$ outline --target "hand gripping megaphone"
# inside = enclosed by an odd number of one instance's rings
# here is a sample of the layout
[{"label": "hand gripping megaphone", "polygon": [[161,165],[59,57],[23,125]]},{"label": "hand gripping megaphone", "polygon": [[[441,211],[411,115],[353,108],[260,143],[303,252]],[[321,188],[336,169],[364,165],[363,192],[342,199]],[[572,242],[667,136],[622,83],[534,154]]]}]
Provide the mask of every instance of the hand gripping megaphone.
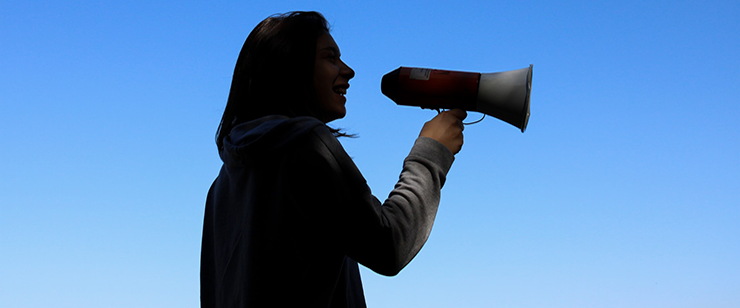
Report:
[{"label": "hand gripping megaphone", "polygon": [[401,67],[383,76],[381,84],[381,92],[399,105],[414,106],[430,109],[460,109],[479,112],[495,117],[519,128],[524,132],[526,128],[530,114],[530,98],[533,64],[527,68],[491,73],[466,72],[421,68]]}]

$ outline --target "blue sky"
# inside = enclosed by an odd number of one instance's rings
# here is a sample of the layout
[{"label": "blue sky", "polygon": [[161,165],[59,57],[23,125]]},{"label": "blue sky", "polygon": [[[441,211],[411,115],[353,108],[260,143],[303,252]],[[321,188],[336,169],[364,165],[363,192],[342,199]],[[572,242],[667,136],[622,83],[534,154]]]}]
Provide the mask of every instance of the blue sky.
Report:
[{"label": "blue sky", "polygon": [[534,64],[531,117],[526,133],[491,117],[465,129],[465,143],[449,175],[432,236],[415,260],[397,276],[389,279],[362,269],[367,301],[371,307],[738,307],[740,303],[740,103],[740,4],[736,1],[341,1],[229,1],[125,1],[7,1],[0,5],[0,272],[0,301],[3,307],[198,307],[200,238],[205,195],[221,164],[213,140],[227,97],[233,67],[244,39],[256,24],[269,15],[294,10],[319,10],[331,23],[344,60],[357,72],[348,94],[348,117],[333,124],[361,137],[341,140],[379,198],[383,199],[394,186],[403,160],[422,125],[436,112],[396,105],[380,93],[380,77],[401,65],[483,72],[511,70]]}]

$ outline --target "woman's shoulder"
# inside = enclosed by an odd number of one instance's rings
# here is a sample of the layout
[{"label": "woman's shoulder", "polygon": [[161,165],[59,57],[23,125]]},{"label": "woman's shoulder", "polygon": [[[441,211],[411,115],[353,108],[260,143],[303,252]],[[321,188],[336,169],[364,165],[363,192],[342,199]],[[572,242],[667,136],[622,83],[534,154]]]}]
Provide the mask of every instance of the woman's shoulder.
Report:
[{"label": "woman's shoulder", "polygon": [[336,172],[347,173],[360,173],[353,161],[342,145],[329,127],[322,123],[319,125],[313,126],[310,131],[303,135],[300,142],[297,142],[292,155],[298,163],[320,165],[331,168]]},{"label": "woman's shoulder", "polygon": [[342,145],[329,127],[324,124],[315,126],[305,135],[306,139],[304,144],[308,146],[313,150],[316,151],[324,156],[330,157],[334,159],[341,159],[348,156]]}]

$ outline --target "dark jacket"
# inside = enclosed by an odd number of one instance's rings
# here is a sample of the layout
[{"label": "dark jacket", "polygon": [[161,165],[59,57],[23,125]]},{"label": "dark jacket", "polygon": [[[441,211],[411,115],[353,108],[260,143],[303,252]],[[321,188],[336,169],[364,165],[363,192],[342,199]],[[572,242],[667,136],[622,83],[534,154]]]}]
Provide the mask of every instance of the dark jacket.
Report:
[{"label": "dark jacket", "polygon": [[208,307],[366,307],[357,262],[382,275],[396,275],[419,251],[429,236],[437,210],[441,188],[454,158],[452,153],[442,144],[429,138],[419,138],[405,160],[399,181],[383,205],[372,195],[365,180],[338,141],[324,124],[314,118],[270,116],[236,126],[226,138],[220,155],[224,163],[207,196],[201,256],[201,306]]}]

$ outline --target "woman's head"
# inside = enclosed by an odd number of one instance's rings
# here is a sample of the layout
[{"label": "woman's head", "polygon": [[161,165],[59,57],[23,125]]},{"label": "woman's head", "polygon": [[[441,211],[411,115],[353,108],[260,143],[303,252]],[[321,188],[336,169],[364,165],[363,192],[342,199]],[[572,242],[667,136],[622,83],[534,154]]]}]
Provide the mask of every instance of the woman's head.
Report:
[{"label": "woman's head", "polygon": [[[300,116],[314,116],[326,122],[339,118],[335,112],[328,116],[323,116],[324,110],[320,103],[326,96],[323,90],[317,91],[314,73],[319,68],[324,74],[328,69],[327,65],[319,65],[318,58],[324,55],[321,50],[317,53],[318,42],[325,42],[329,32],[328,22],[319,12],[291,12],[284,14],[271,16],[257,25],[249,35],[244,44],[238,58],[225,111],[217,134],[217,145],[221,146],[222,138],[229,133],[232,127],[238,124],[265,116],[277,114],[291,117]],[[341,92],[340,86],[348,85],[347,80],[353,76],[354,72],[348,73],[351,69],[339,61],[347,69],[341,69],[344,81],[336,84],[336,90]],[[338,49],[331,38],[338,59]],[[328,75],[321,75],[325,80]]]},{"label": "woman's head", "polygon": [[316,47],[313,74],[313,86],[318,116],[322,121],[327,122],[344,117],[346,113],[345,105],[346,99],[344,96],[349,88],[349,80],[354,77],[354,71],[341,60],[341,53],[336,43],[330,34],[325,33],[317,40]]}]

